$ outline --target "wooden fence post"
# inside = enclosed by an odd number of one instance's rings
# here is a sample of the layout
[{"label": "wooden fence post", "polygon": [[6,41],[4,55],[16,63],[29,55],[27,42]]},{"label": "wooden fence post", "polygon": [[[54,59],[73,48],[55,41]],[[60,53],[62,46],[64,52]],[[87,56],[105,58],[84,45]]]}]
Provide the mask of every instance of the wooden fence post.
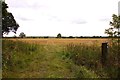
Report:
[{"label": "wooden fence post", "polygon": [[101,58],[101,62],[103,66],[106,66],[107,59],[108,51],[108,43],[102,43],[102,53]]}]

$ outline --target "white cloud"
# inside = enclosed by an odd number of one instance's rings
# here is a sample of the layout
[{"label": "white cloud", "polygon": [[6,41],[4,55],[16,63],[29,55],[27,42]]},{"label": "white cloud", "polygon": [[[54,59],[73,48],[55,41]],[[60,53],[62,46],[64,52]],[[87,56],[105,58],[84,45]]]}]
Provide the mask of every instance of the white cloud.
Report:
[{"label": "white cloud", "polygon": [[98,35],[104,35],[104,32],[105,28],[109,27],[109,23],[108,22],[111,17],[113,13],[117,14],[118,5],[118,1],[120,0],[6,0],[6,1],[8,4],[9,8],[8,10],[13,13],[14,16],[16,20],[20,25],[20,28],[18,29],[18,33],[23,32],[24,32],[28,35],[46,35],[55,36],[59,33],[60,33],[67,36],[71,35],[74,36],[79,35],[77,36],[86,35],[91,35],[89,36]]}]

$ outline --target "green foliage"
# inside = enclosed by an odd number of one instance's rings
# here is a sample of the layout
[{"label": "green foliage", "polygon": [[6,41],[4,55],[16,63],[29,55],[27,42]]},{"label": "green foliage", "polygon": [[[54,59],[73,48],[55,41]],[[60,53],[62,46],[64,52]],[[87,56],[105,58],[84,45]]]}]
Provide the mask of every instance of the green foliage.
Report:
[{"label": "green foliage", "polygon": [[118,16],[114,14],[113,13],[112,20],[111,22],[110,20],[110,26],[112,26],[108,29],[105,29],[105,33],[112,37],[114,37],[120,35],[120,30],[119,32],[120,26],[120,16]]},{"label": "green foliage", "polygon": [[15,33],[16,33],[17,30],[19,26],[15,20],[13,15],[11,15],[13,14],[7,11],[8,6],[3,0],[2,5],[2,35],[5,34],[7,34],[11,31]]},{"label": "green foliage", "polygon": [[19,37],[23,38],[26,37],[25,33],[21,32],[19,36]]},{"label": "green foliage", "polygon": [[57,38],[61,38],[63,36],[59,33],[57,36]]},{"label": "green foliage", "polygon": [[[110,68],[110,72],[109,73],[111,74],[108,74],[112,77],[113,77],[116,76],[117,78],[117,74],[113,75],[115,76],[112,75],[113,72],[117,72],[117,69],[115,68],[120,68],[119,62],[120,60],[120,56],[119,58],[120,54],[120,46],[119,48],[120,44],[120,16],[118,15],[113,14],[112,19],[112,21],[110,21],[110,25],[111,27],[110,28],[105,30],[105,33],[112,37],[109,41],[109,57],[108,55],[109,65],[108,65]],[[114,37],[118,37],[118,39],[116,38],[112,38]],[[114,70],[113,68],[114,66]],[[119,72],[119,69],[118,70]]]}]

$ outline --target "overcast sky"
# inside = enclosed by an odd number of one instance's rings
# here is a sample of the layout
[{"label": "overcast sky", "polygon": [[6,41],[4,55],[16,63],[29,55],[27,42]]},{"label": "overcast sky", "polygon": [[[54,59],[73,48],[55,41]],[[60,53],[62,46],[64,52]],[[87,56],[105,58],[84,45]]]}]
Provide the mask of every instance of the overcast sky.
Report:
[{"label": "overcast sky", "polygon": [[[9,7],[7,11],[12,12],[16,20],[20,26],[18,30],[16,35],[19,35],[21,31],[22,32],[23,32],[28,36],[55,36],[59,33],[61,33],[63,37],[64,36],[105,36],[104,32],[106,28],[109,28],[109,22],[110,20],[111,22],[112,14],[118,14],[118,1],[120,0],[5,0]],[[12,36],[15,34],[11,33],[8,35]]]}]

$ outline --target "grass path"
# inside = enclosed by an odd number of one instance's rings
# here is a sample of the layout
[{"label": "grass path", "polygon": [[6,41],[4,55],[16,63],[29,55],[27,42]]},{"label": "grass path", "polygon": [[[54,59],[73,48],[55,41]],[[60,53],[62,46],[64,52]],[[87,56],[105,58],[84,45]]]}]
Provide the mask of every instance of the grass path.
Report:
[{"label": "grass path", "polygon": [[[72,61],[72,60],[66,58],[65,60],[63,53],[65,45],[59,45],[54,43],[54,41],[49,40],[51,41],[45,42],[47,43],[43,45],[41,44],[35,45],[33,44],[25,43],[17,41],[16,42],[12,41],[7,41],[7,39],[4,43],[3,50],[4,58],[4,62],[8,61],[8,63],[5,63],[5,66],[3,66],[3,77],[6,78],[67,78],[80,77],[84,78],[86,77],[88,78],[94,76],[92,77],[96,77],[96,75],[95,74],[88,70],[84,67],[75,65]],[[9,59],[7,59],[7,55],[9,54],[12,57]]]},{"label": "grass path", "polygon": [[[53,78],[58,77],[56,78],[60,77],[58,78],[63,77],[70,77],[74,75],[70,74],[70,71],[67,67],[68,63],[67,63],[63,60],[62,59],[60,55],[59,57],[59,54],[62,48],[60,46],[56,45],[53,43],[50,45],[46,44],[48,45],[44,46],[42,52],[39,53],[42,54],[43,57],[41,59],[41,57],[39,58],[40,55],[37,56],[36,54],[37,59],[36,59],[32,62],[30,66],[30,70],[28,70],[28,72],[30,71],[31,73],[30,72],[28,77],[44,77],[42,78],[46,77],[51,78],[51,77]],[[24,77],[27,75],[23,76],[25,75],[22,76]]]},{"label": "grass path", "polygon": [[23,55],[19,55],[24,53],[16,53],[19,54],[18,57],[17,61],[21,60],[23,60],[21,59],[26,57],[28,61],[29,59],[29,64],[27,66],[21,65],[20,66],[24,67],[21,69],[17,68],[18,67],[17,65],[16,69],[12,71],[8,71],[10,70],[4,72],[4,76],[6,77],[10,77],[15,78],[13,77],[28,78],[59,78],[72,77],[74,76],[73,73],[69,72],[72,71],[67,67],[69,67],[69,63],[62,59],[61,54],[61,52],[63,48],[62,46],[54,44],[52,41],[51,44],[41,45],[40,44],[37,52],[38,53],[29,54],[33,56],[26,56],[21,58],[20,56],[25,56]]}]

